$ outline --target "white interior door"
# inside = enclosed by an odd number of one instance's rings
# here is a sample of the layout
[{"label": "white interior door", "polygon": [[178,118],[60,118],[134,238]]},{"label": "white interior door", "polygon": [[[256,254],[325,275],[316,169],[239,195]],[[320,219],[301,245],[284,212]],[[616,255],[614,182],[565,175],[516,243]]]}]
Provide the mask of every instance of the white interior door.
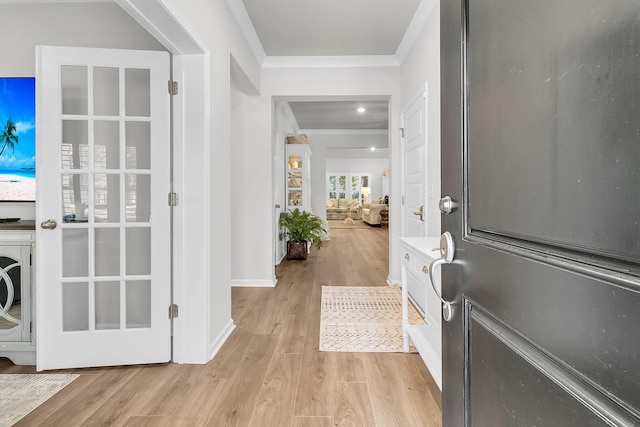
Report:
[{"label": "white interior door", "polygon": [[166,362],[171,358],[169,308],[170,300],[170,210],[167,201],[170,182],[169,107],[167,84],[169,77],[169,54],[162,52],[53,47],[37,47],[37,195],[36,214],[38,226],[36,238],[37,370],[64,368]]},{"label": "white interior door", "polygon": [[403,216],[403,236],[412,237],[426,236],[426,223],[425,208],[427,181],[427,162],[426,155],[427,151],[426,124],[426,93],[422,91],[403,112],[404,130],[404,136],[403,189],[404,193]]}]

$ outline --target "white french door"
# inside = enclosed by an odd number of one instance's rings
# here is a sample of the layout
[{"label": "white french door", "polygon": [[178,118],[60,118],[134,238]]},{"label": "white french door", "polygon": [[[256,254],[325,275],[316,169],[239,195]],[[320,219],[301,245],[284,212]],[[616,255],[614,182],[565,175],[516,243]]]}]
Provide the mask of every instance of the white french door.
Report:
[{"label": "white french door", "polygon": [[37,217],[36,256],[37,370],[165,362],[171,359],[169,307],[170,303],[170,210],[166,199],[170,186],[170,112],[167,84],[169,77],[169,54],[164,52],[56,47],[37,47]]}]

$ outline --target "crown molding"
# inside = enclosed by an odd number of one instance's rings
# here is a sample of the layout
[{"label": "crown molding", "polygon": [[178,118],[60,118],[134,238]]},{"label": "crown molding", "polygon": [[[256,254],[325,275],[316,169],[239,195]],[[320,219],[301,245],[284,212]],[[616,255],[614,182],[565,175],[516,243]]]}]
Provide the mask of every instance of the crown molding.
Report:
[{"label": "crown molding", "polygon": [[242,0],[225,0],[228,6],[256,59],[262,68],[356,68],[379,67],[399,67],[406,58],[411,48],[419,36],[435,7],[438,0],[421,0],[415,14],[394,55],[328,56],[267,56],[247,12]]},{"label": "crown molding", "polygon": [[262,63],[262,68],[350,68],[383,67],[399,67],[400,64],[395,55],[362,55],[360,56],[267,56]]},{"label": "crown molding", "polygon": [[396,51],[395,56],[399,63],[403,63],[412,47],[425,27],[427,22],[437,3],[437,0],[421,0],[421,1],[407,29],[407,30]]},{"label": "crown molding", "polygon": [[301,129],[297,132],[309,135],[388,135],[388,129]]},{"label": "crown molding", "polygon": [[247,12],[242,0],[225,0],[240,29],[244,36],[258,63],[260,64],[266,59],[266,54]]},{"label": "crown molding", "polygon": [[298,134],[302,133],[300,130],[297,120],[293,112],[289,103],[290,102],[281,102],[283,110],[284,113],[293,127],[293,129],[294,133]]}]

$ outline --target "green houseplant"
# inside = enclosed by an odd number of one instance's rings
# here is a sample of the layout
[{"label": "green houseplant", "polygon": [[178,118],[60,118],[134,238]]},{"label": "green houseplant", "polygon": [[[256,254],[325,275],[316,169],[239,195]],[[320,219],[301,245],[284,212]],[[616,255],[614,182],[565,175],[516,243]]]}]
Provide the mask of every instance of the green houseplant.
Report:
[{"label": "green houseplant", "polygon": [[285,212],[280,215],[279,225],[285,229],[279,234],[280,240],[287,239],[287,259],[306,259],[307,255],[307,242],[315,245],[318,249],[322,247],[322,243],[321,234],[324,230],[322,220],[308,212],[300,210],[297,208],[292,211]]}]

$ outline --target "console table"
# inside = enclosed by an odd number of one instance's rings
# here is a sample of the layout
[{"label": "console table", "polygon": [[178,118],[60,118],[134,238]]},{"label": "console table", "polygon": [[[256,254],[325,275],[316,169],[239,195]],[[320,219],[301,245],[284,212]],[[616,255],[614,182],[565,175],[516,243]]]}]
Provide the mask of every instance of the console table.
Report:
[{"label": "console table", "polygon": [[14,363],[18,365],[36,365],[35,344],[32,333],[32,318],[33,296],[32,265],[35,241],[35,220],[0,224],[0,276],[3,280],[0,284],[0,357],[7,357]]},{"label": "console table", "polygon": [[[411,339],[438,386],[442,390],[442,357],[441,304],[429,281],[428,268],[431,262],[439,257],[439,249],[440,237],[406,237],[400,238],[402,262],[401,267],[402,307],[404,351],[409,351],[409,338]],[[411,325],[408,321],[408,303],[413,303],[417,310],[424,317],[426,325]],[[440,279],[439,274],[435,281],[436,285],[440,287]]]}]

